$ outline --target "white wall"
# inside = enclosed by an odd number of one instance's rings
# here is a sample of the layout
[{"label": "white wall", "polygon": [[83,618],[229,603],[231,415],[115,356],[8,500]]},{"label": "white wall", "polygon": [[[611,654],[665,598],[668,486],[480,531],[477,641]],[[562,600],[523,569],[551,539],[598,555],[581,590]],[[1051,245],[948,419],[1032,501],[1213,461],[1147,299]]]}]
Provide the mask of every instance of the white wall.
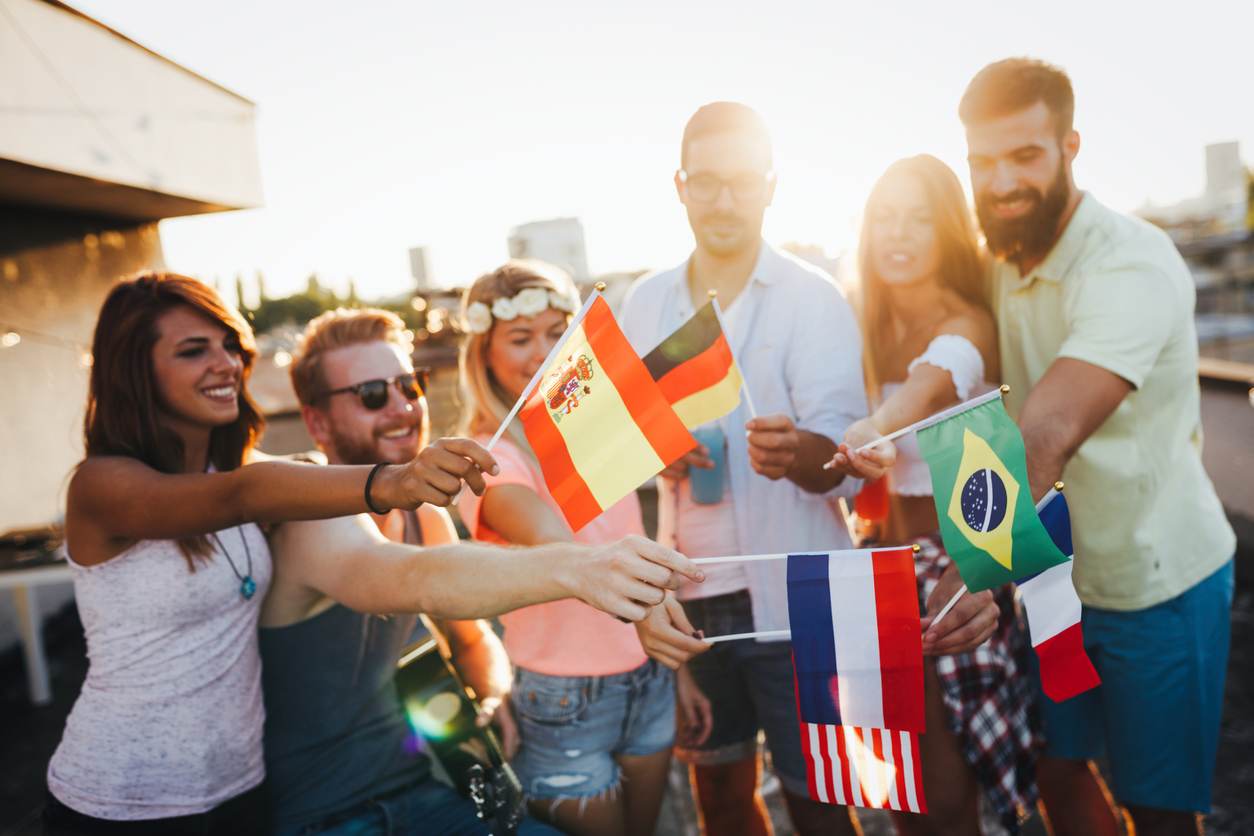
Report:
[{"label": "white wall", "polygon": [[97,23],[41,0],[6,0],[0,12],[0,158],[234,208],[261,206],[262,196],[252,104],[137,45]]}]

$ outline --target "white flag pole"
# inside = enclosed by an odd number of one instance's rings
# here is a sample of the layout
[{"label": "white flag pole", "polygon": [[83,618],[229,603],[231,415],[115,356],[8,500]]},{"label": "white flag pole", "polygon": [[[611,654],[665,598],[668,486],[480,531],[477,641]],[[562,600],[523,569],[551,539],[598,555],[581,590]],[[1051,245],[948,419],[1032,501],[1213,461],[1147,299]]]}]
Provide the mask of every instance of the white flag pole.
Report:
[{"label": "white flag pole", "polygon": [[904,435],[933,425],[1000,397],[1009,391],[1009,386],[1003,385],[998,389],[934,414],[928,417],[866,444],[853,451],[855,454],[872,448],[882,443],[894,440]]},{"label": "white flag pole", "polygon": [[744,395],[746,403],[752,418],[757,418],[757,412],[740,364],[731,348],[731,341],[721,313],[721,308],[718,302],[716,290],[709,290],[708,294],[721,330],[727,342],[729,350],[732,354],[733,360],[741,377],[741,390]]},{"label": "white flag pole", "polygon": [[[582,321],[596,299],[600,297],[606,286],[603,282],[597,282],[593,292],[576,314],[559,340],[522,393],[507,416],[498,428],[485,449],[490,452],[530,396],[551,364],[564,348],[576,328]],[[455,507],[466,487],[464,483],[451,504]]]},{"label": "white flag pole", "polygon": [[791,630],[774,630],[772,631],[761,631],[736,634],[731,634],[706,638],[701,640],[709,643],[714,643],[726,641],[764,637],[787,636],[791,636]]}]

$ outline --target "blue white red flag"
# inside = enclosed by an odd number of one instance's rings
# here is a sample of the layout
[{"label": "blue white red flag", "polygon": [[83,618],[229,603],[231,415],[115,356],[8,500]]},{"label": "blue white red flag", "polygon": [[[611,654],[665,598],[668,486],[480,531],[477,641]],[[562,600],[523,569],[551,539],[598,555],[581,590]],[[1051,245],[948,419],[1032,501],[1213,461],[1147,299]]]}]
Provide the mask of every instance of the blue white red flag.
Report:
[{"label": "blue white red flag", "polygon": [[802,747],[806,758],[810,797],[819,802],[922,813],[927,813],[923,790],[917,733],[903,731],[810,724],[801,724]]},{"label": "blue white red flag", "polygon": [[789,555],[787,571],[790,621],[800,718],[803,724],[925,732],[921,628],[911,547],[881,550],[855,550],[815,554]]},{"label": "blue white red flag", "polygon": [[1052,491],[1039,506],[1038,514],[1051,539],[1068,560],[1039,573],[1016,581],[1027,612],[1031,642],[1038,655],[1042,688],[1047,696],[1055,702],[1060,702],[1099,685],[1100,679],[1084,649],[1081,625],[1081,603],[1076,594],[1072,579],[1074,557],[1071,536],[1069,510],[1063,494]]}]

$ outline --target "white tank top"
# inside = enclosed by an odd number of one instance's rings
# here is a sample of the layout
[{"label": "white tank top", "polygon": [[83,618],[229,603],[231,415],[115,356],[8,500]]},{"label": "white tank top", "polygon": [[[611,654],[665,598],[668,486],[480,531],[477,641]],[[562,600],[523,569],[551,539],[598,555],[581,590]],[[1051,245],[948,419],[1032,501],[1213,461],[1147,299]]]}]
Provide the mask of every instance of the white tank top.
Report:
[{"label": "white tank top", "polygon": [[[257,621],[271,578],[271,558],[265,537],[254,523],[217,533],[230,561],[215,546],[211,561],[197,560],[194,574],[173,540],[144,540],[102,564],[84,567],[70,560],[78,609],[86,634],[90,669],[47,772],[48,788],[59,801],[82,814],[110,820],[154,819],[202,813],[261,783],[265,775],[262,744],[264,718]],[[257,588],[251,599],[244,599],[237,573],[251,576]]]},{"label": "white tank top", "polygon": [[[932,340],[923,354],[911,361],[907,371],[908,376],[919,364],[928,364],[949,372],[953,380],[959,402],[991,391],[996,385],[984,379],[984,362],[979,350],[966,338],[958,335],[944,334]],[[931,496],[933,492],[929,469],[921,454],[916,433],[912,432],[896,440],[897,458],[887,477],[890,492],[898,495],[911,496]],[[900,381],[881,385],[882,398],[886,400],[903,385]]]}]

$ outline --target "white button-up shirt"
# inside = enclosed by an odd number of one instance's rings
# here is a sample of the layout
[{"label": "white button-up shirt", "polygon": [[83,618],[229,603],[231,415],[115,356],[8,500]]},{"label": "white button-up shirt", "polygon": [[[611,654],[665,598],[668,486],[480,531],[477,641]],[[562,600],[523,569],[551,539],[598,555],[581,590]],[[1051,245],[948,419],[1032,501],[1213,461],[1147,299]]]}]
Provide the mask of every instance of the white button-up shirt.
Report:
[{"label": "white button-up shirt", "polygon": [[[869,414],[862,370],[862,341],[854,313],[839,286],[823,272],[763,242],[752,275],[734,305],[748,307],[739,313],[737,326],[726,336],[759,415],[783,413],[798,427],[839,442],[850,423]],[[741,429],[751,416],[744,397],[729,417],[727,464],[738,537],[744,554],[812,552],[852,548],[848,531],[833,503],[838,496],[853,496],[862,482],[847,478],[825,495],[806,492],[788,479],[771,480],[753,471]],[[688,285],[689,260],[674,268],[642,277],[633,284],[623,304],[618,322],[632,346],[642,357],[695,314]],[[785,560],[745,563],[757,631],[789,630]],[[659,478],[659,543],[674,544],[676,498],[671,486]]]}]

